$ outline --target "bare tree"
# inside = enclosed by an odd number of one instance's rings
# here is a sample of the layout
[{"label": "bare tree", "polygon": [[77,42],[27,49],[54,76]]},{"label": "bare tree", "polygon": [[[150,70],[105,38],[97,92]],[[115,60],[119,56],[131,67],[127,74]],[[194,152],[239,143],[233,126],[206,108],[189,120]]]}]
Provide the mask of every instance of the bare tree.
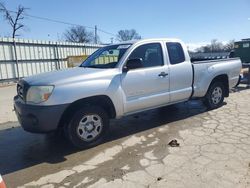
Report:
[{"label": "bare tree", "polygon": [[135,29],[130,29],[132,30],[119,30],[117,36],[117,40],[120,41],[126,41],[136,39],[141,39],[141,36],[137,33]]},{"label": "bare tree", "polygon": [[230,52],[234,49],[234,45],[235,41],[234,40],[230,40],[227,44],[224,45],[224,49],[226,52]]},{"label": "bare tree", "polygon": [[234,40],[229,41],[227,44],[223,45],[223,43],[218,41],[217,39],[214,39],[210,42],[212,43],[201,47],[195,50],[198,52],[208,53],[219,52],[230,52],[234,47]]},{"label": "bare tree", "polygon": [[0,3],[0,13],[1,11],[4,15],[5,20],[8,21],[8,22],[12,28],[12,38],[16,38],[14,37],[19,36],[17,33],[18,30],[23,29],[24,25],[22,22],[22,21],[24,18],[25,10],[26,12],[27,8],[25,8],[21,5],[18,6],[16,11],[11,11],[6,8],[3,3]]},{"label": "bare tree", "polygon": [[223,44],[216,39],[213,39],[211,42],[210,48],[211,52],[220,52],[224,51],[224,49]]},{"label": "bare tree", "polygon": [[87,31],[87,29],[85,27],[81,26],[74,26],[65,31],[64,36],[66,40],[66,41],[71,42],[83,43],[87,43],[94,42],[95,41],[93,32]]}]

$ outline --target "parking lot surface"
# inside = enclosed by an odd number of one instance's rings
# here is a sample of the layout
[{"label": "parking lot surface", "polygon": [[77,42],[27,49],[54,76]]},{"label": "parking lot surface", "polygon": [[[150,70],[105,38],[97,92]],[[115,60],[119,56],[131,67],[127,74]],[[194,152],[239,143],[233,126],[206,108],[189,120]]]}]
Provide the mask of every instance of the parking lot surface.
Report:
[{"label": "parking lot surface", "polygon": [[[104,143],[96,147],[80,151],[75,149],[67,142],[63,136],[53,134],[45,135],[38,135],[25,132],[18,124],[12,112],[8,110],[7,106],[11,106],[10,101],[14,94],[14,89],[9,88],[3,99],[1,87],[1,112],[6,110],[5,117],[1,113],[0,144],[0,171],[8,187],[42,187],[46,188],[59,187],[105,187],[109,188],[116,187],[221,187],[229,188],[242,187],[250,187],[250,91],[241,86],[238,90],[232,93],[221,108],[210,111],[199,101],[192,101],[172,106],[149,111],[131,116],[118,120],[111,121],[111,129]],[[168,143],[175,138],[178,142],[180,147],[171,147]],[[6,108],[2,106],[2,101],[5,101]]]},{"label": "parking lot surface", "polygon": [[[15,85],[7,86],[2,86],[0,85],[0,120],[0,125],[4,123],[9,122],[17,121],[17,119],[15,115],[16,114],[12,112],[13,106],[13,100],[12,100],[16,92],[16,87]],[[0,129],[4,127],[0,126]]]}]

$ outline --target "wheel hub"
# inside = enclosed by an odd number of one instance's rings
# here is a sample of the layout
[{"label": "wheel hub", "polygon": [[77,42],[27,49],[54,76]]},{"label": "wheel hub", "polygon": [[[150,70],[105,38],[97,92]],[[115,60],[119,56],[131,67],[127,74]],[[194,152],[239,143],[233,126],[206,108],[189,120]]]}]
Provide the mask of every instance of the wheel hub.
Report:
[{"label": "wheel hub", "polygon": [[85,130],[90,133],[91,132],[95,129],[94,122],[91,122],[87,124],[86,123]]},{"label": "wheel hub", "polygon": [[220,87],[216,87],[216,89],[215,87],[212,93],[212,98],[211,98],[213,103],[216,104],[217,104],[221,101],[222,97],[222,89]]},{"label": "wheel hub", "polygon": [[103,126],[101,117],[99,115],[95,114],[90,114],[92,115],[84,115],[80,121],[78,126],[77,129],[77,134],[82,140],[87,141],[91,141],[95,139],[102,131]]}]

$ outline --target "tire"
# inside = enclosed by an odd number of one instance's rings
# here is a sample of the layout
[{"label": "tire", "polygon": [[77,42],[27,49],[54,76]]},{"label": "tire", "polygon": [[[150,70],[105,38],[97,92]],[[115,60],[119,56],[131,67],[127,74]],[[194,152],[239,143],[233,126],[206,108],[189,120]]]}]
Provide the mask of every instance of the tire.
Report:
[{"label": "tire", "polygon": [[105,134],[108,130],[109,126],[109,119],[107,114],[101,107],[95,106],[86,106],[76,111],[72,117],[69,123],[64,129],[66,136],[73,145],[78,148],[81,149],[92,147],[99,144],[103,139]]},{"label": "tire", "polygon": [[219,82],[215,82],[210,85],[210,86],[205,97],[204,103],[208,108],[209,109],[215,109],[221,106],[222,106],[224,100],[225,92],[225,88],[223,84],[224,83]]}]

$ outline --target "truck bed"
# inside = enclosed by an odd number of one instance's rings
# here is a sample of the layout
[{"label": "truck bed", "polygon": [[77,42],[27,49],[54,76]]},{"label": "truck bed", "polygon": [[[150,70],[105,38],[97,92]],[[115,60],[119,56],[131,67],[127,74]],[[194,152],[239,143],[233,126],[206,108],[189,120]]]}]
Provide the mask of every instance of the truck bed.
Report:
[{"label": "truck bed", "polygon": [[210,60],[202,61],[196,61],[192,62],[193,69],[194,73],[193,78],[194,78],[193,83],[193,89],[194,89],[193,93],[193,97],[201,97],[205,95],[208,88],[213,78],[214,78],[218,75],[224,75],[228,77],[229,87],[230,88],[234,87],[237,83],[239,78],[239,73],[242,66],[241,61],[239,58],[229,58],[227,59]]}]

